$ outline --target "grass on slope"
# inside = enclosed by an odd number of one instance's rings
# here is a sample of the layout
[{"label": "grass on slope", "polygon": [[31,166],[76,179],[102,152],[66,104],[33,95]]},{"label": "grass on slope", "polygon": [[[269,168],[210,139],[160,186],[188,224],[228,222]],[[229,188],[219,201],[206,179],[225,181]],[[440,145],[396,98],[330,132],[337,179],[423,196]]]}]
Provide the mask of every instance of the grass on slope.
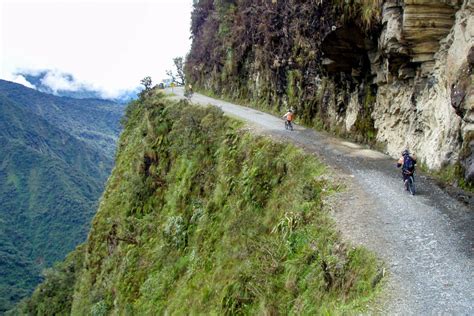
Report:
[{"label": "grass on slope", "polygon": [[[126,127],[120,139],[116,165],[101,202],[84,250],[84,269],[74,272],[77,282],[66,291],[74,291],[72,306],[62,306],[62,312],[77,315],[127,314],[132,315],[185,314],[237,314],[274,313],[320,314],[355,310],[372,294],[377,270],[375,258],[362,248],[347,248],[341,241],[325,209],[324,197],[337,189],[327,180],[325,168],[313,157],[290,145],[276,143],[267,138],[252,136],[235,121],[225,117],[219,109],[194,107],[183,102],[177,103],[156,95],[130,105],[126,114]],[[30,313],[37,313],[44,302],[36,293],[48,290],[48,278],[27,304]],[[52,304],[50,309],[58,312],[58,307]]]}]

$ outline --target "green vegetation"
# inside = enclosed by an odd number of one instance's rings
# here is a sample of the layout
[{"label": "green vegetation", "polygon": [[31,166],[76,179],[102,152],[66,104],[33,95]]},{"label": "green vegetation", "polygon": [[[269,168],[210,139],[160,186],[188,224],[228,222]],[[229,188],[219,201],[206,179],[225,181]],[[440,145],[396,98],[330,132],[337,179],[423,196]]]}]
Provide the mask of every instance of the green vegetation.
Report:
[{"label": "green vegetation", "polygon": [[420,164],[420,169],[427,174],[428,174],[437,180],[442,186],[446,185],[455,186],[474,194],[474,185],[466,180],[464,177],[464,169],[460,163],[457,163],[453,165],[449,165],[442,167],[439,171],[434,171],[430,169],[424,164]]},{"label": "green vegetation", "polygon": [[177,57],[173,58],[174,69],[172,70],[167,70],[166,73],[168,75],[172,82],[178,85],[184,85],[185,83],[184,66],[184,62],[183,57]]},{"label": "green vegetation", "polygon": [[45,270],[43,274],[45,279],[43,283],[38,286],[32,295],[31,299],[24,300],[17,305],[15,309],[6,313],[7,316],[10,315],[26,314],[31,315],[63,315],[66,311],[70,311],[71,305],[73,298],[74,289],[71,285],[75,283],[79,272],[82,268],[84,255],[83,250],[84,246],[80,245],[77,249],[67,256],[63,262],[58,263],[53,267]]},{"label": "green vegetation", "polygon": [[[74,276],[57,275],[47,280],[23,306],[23,311],[43,315],[55,310],[58,314],[89,315],[234,314],[294,313],[299,314],[321,314],[350,312],[358,309],[374,291],[377,269],[375,258],[364,249],[348,247],[342,243],[326,210],[324,199],[339,188],[328,179],[326,168],[313,157],[290,145],[274,142],[267,138],[253,136],[245,131],[240,123],[226,117],[219,109],[191,106],[184,101],[174,102],[156,93],[129,105],[124,119],[125,128],[120,139],[116,165],[103,196],[86,244],[72,256],[85,261],[80,273],[73,269]],[[57,303],[56,295],[65,296],[63,287],[66,282],[74,291],[72,305]],[[64,273],[72,263],[65,263],[59,269]],[[51,309],[41,310],[47,300]],[[50,293],[47,297],[38,294],[43,291]],[[69,281],[76,278],[75,284]]]},{"label": "green vegetation", "polygon": [[[354,125],[355,135],[355,140],[366,143],[374,145],[377,131],[374,127],[374,121],[372,118],[371,114],[373,110],[376,99],[376,96],[368,84],[365,88],[363,100],[359,100],[362,106],[357,117],[357,119]],[[351,138],[350,134],[345,136]]]},{"label": "green vegetation", "polygon": [[340,19],[344,22],[356,21],[360,26],[366,30],[370,30],[377,24],[381,22],[381,16],[383,0],[335,0],[336,4],[343,12]]},{"label": "green vegetation", "polygon": [[420,162],[417,164],[422,171],[427,174],[434,178],[441,186],[453,186],[474,194],[474,184],[465,177],[466,170],[466,166],[460,162],[465,161],[471,156],[471,148],[470,144],[474,139],[474,131],[466,135],[463,141],[463,147],[460,152],[459,161],[451,165],[446,165],[442,166],[439,170],[434,170],[429,168],[424,162]]},{"label": "green vegetation", "polygon": [[[20,85],[0,80],[0,272],[0,314],[9,309],[22,298],[30,295],[35,286],[41,281],[41,270],[60,260],[86,238],[90,221],[94,215],[103,186],[112,166],[113,160],[113,150],[98,149],[104,141],[116,138],[114,123],[118,124],[118,118],[113,111],[107,115],[108,101],[90,100],[75,100],[46,95]],[[104,137],[99,136],[95,139],[83,133],[90,112],[95,119],[91,119],[89,133],[100,131]],[[108,148],[115,148],[112,143]],[[69,122],[67,129],[63,126]]]},{"label": "green vegetation", "polygon": [[144,86],[144,90],[141,92],[145,93],[149,92],[151,90],[152,86],[152,80],[150,76],[147,76],[143,78],[140,83]]}]

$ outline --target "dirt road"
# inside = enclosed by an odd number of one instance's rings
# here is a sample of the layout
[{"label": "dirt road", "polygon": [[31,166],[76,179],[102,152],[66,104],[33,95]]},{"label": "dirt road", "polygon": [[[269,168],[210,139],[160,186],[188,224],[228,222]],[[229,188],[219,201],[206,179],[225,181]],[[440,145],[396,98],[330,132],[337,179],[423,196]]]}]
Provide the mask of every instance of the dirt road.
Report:
[{"label": "dirt road", "polygon": [[[195,93],[191,102],[205,105],[209,104],[219,107],[225,112],[249,123],[263,133],[292,142],[315,154],[334,169],[338,175],[345,178],[349,188],[338,197],[333,214],[344,239],[371,249],[386,263],[387,271],[384,291],[370,311],[382,314],[425,315],[439,314],[474,315],[474,217],[473,206],[464,204],[451,197],[424,176],[416,176],[417,195],[411,196],[404,190],[400,172],[394,167],[395,160],[379,152],[367,149],[363,146],[332,137],[326,134],[298,126],[292,132],[284,130],[283,120],[262,112],[200,95]],[[179,96],[183,95],[183,88],[175,88],[174,93]]]}]

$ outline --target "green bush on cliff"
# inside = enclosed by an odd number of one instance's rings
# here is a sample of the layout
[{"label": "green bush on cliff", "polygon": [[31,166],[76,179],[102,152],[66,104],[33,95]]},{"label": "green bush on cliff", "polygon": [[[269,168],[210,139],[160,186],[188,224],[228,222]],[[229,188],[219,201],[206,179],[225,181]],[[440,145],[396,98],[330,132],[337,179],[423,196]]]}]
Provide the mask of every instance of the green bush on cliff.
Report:
[{"label": "green bush on cliff", "polygon": [[80,245],[76,249],[67,256],[63,262],[58,263],[53,267],[45,270],[43,274],[45,279],[43,283],[39,285],[33,293],[31,297],[20,302],[15,309],[6,313],[6,315],[65,315],[70,313],[74,290],[74,285],[76,281],[78,273],[82,268],[84,256],[83,252],[84,246]]},{"label": "green bush on cliff", "polygon": [[192,106],[184,102],[174,102],[158,95],[131,104],[126,113],[124,131],[120,139],[116,165],[103,196],[84,250],[84,265],[75,284],[69,285],[75,288],[71,311],[73,315],[99,315],[220,314],[293,313],[313,314],[353,310],[373,292],[373,281],[376,274],[375,258],[363,249],[346,247],[340,240],[326,211],[324,198],[338,188],[325,177],[326,170],[316,159],[291,145],[276,143],[268,138],[251,135],[237,122],[224,116],[219,109]]}]

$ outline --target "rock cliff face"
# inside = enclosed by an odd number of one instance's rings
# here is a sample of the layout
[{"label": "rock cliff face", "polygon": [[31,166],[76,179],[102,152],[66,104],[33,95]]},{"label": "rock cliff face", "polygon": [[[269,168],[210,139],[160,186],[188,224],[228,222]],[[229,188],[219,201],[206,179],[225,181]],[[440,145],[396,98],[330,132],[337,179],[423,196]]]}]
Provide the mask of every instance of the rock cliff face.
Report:
[{"label": "rock cliff face", "polygon": [[415,151],[430,168],[438,169],[466,158],[466,151],[470,146],[473,125],[472,114],[472,78],[472,64],[468,59],[474,43],[474,17],[472,13],[472,3],[466,1],[462,4],[457,1],[413,1],[402,3],[398,1],[387,1],[383,7],[383,27],[378,43],[378,50],[371,62],[376,75],[375,83],[378,87],[376,102],[372,115],[377,131],[377,141],[386,144],[387,152],[395,156],[402,147],[409,147]]},{"label": "rock cliff face", "polygon": [[395,158],[404,147],[413,151],[428,168],[435,170],[451,168],[472,183],[474,176],[473,156],[474,142],[472,70],[474,55],[474,0],[418,0],[342,1],[301,3],[297,1],[264,1],[258,4],[247,1],[211,1],[201,0],[195,6],[192,25],[193,45],[186,64],[187,75],[197,87],[234,98],[253,101],[255,106],[278,112],[287,107],[295,108],[300,121],[308,125],[316,126],[359,141],[377,145]]}]

